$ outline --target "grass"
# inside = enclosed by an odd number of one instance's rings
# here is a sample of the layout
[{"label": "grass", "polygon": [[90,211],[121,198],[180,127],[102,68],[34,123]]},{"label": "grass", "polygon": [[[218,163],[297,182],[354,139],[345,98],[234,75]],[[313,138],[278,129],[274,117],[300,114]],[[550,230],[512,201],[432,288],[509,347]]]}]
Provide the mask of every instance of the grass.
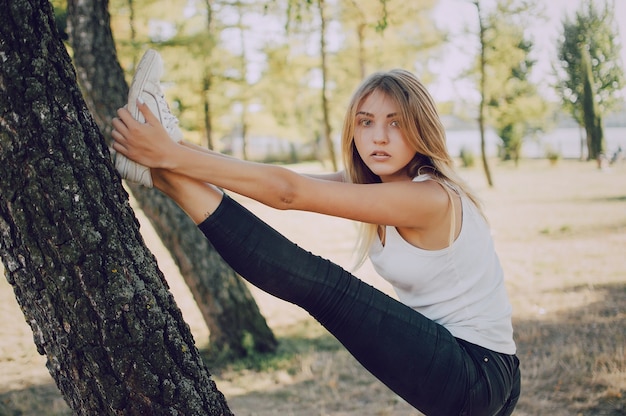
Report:
[{"label": "grass", "polygon": [[555,301],[580,298],[595,298],[581,306],[555,313],[551,317],[520,320],[515,321],[516,337],[524,372],[524,392],[518,408],[526,414],[587,415],[614,415],[625,414],[626,394],[625,326],[626,284],[608,284],[591,287],[584,285],[545,291],[544,298]]},{"label": "grass", "polygon": [[302,366],[302,362],[306,357],[314,352],[336,352],[342,348],[340,343],[319,325],[312,320],[305,320],[297,324],[279,328],[274,331],[278,341],[278,347],[276,353],[259,353],[252,350],[248,356],[233,360],[223,360],[210,354],[208,349],[201,350],[204,361],[211,370],[212,374],[217,376],[242,371],[267,372],[278,371],[286,371],[291,374],[297,374]]}]

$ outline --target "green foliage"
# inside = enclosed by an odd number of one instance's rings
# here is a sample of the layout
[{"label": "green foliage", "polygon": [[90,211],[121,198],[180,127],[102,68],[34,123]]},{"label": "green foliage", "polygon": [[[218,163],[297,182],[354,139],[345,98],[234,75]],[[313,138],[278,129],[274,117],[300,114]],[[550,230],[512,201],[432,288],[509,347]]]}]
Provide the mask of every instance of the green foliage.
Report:
[{"label": "green foliage", "polygon": [[58,31],[63,41],[68,41],[67,26],[67,5],[65,1],[57,0],[52,0],[51,3],[53,7],[54,11],[55,24]]},{"label": "green foliage", "polygon": [[246,351],[246,355],[249,355],[255,352],[255,342],[254,337],[250,332],[246,331],[244,331],[242,342],[242,345]]},{"label": "green foliage", "polygon": [[473,152],[469,149],[465,147],[463,147],[460,151],[460,157],[462,164],[463,167],[468,168],[473,167],[475,163],[475,157]]},{"label": "green foliage", "polygon": [[562,100],[564,109],[587,131],[589,158],[595,158],[603,149],[602,117],[616,109],[622,100],[621,91],[625,85],[624,74],[619,55],[619,44],[616,27],[613,18],[613,4],[604,3],[600,6],[590,0],[586,0],[573,18],[566,18],[563,23],[563,32],[558,44],[558,55],[559,65],[555,69],[559,80],[555,88]]},{"label": "green foliage", "polygon": [[[333,72],[347,72],[353,82],[349,88],[349,93],[361,80],[355,78],[356,74],[363,76],[375,71],[386,70],[399,67],[415,71],[423,82],[427,83],[434,77],[428,66],[429,62],[437,53],[437,47],[443,45],[447,35],[436,27],[430,12],[437,2],[433,0],[424,0],[417,2],[404,2],[397,0],[351,0],[338,2],[336,12],[337,18],[336,22],[341,26],[343,39],[341,47],[334,55],[332,66],[336,68]],[[361,70],[359,64],[365,65]]]},{"label": "green foliage", "polygon": [[583,92],[583,77],[581,47],[589,51],[594,79],[594,84],[601,112],[604,113],[613,109],[621,102],[620,91],[624,86],[624,73],[619,56],[619,45],[612,7],[605,3],[603,8],[596,7],[597,2],[586,0],[573,18],[566,18],[563,23],[563,32],[558,44],[558,52],[559,68],[557,72],[559,81],[555,88],[563,100],[563,105],[582,126],[582,109],[580,103]]},{"label": "green foliage", "polygon": [[[224,150],[233,138],[247,131],[250,140],[263,136],[289,139],[302,148],[304,144],[321,147],[320,139],[323,135],[321,99],[321,64],[319,46],[319,18],[316,14],[317,1],[248,0],[237,2],[222,0],[195,2],[172,0],[166,8],[157,0],[111,0],[110,7],[112,28],[120,62],[126,71],[129,81],[138,60],[146,48],[153,47],[161,53],[165,61],[164,89],[173,111],[179,118],[188,138],[192,138],[202,144],[212,135],[217,150]],[[444,37],[428,14],[437,1],[433,0],[406,3],[399,0],[347,0],[339,2],[325,2],[329,42],[328,47],[327,95],[329,102],[330,123],[335,136],[340,129],[349,97],[364,75],[379,70],[401,67],[416,71],[427,84],[432,78],[427,66],[433,50],[444,41]]]},{"label": "green foliage", "polygon": [[548,160],[553,164],[556,164],[561,158],[561,153],[557,150],[551,147],[547,147],[545,151],[545,155]]},{"label": "green foliage", "polygon": [[498,1],[498,7],[485,18],[486,31],[484,41],[487,77],[485,88],[485,100],[488,106],[488,119],[502,140],[502,159],[513,160],[517,163],[521,155],[523,142],[526,137],[544,129],[546,125],[548,106],[544,98],[539,95],[536,86],[528,79],[535,62],[530,57],[534,45],[524,35],[524,19],[536,16],[538,12],[531,5],[507,0]]},{"label": "green foliage", "polygon": [[223,370],[237,371],[246,370],[262,371],[284,370],[290,373],[297,372],[301,365],[301,360],[304,355],[309,354],[313,351],[319,352],[324,351],[336,351],[341,349],[341,344],[320,325],[312,321],[302,321],[295,325],[276,329],[279,343],[276,353],[260,353],[253,349],[245,357],[234,360],[227,355],[217,355],[208,350],[202,352],[203,358],[214,373]]},{"label": "green foliage", "polygon": [[590,55],[584,46],[581,46],[581,67],[583,87],[582,102],[582,107],[583,119],[588,141],[589,157],[594,159],[600,156],[604,151],[605,146],[604,142],[603,131],[602,116],[599,110],[599,106],[595,98],[593,83],[594,78],[593,75]]}]

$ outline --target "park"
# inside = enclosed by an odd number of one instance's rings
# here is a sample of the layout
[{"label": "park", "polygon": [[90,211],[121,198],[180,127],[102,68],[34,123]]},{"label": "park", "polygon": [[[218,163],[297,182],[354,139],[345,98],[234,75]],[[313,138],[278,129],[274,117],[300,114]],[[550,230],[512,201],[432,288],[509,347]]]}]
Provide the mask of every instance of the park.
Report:
[{"label": "park", "polygon": [[[7,12],[0,19],[0,179],[0,250],[4,278],[0,284],[0,415],[159,414],[174,411],[184,414],[297,415],[420,415],[368,373],[304,311],[271,297],[246,284],[213,257],[202,260],[197,240],[177,237],[193,227],[160,195],[120,181],[109,154],[111,116],[124,103],[133,63],[146,44],[160,48],[171,66],[164,84],[188,137],[213,150],[234,137],[251,140],[257,135],[298,136],[315,146],[307,161],[293,161],[294,151],[273,160],[295,171],[317,174],[338,170],[333,143],[341,107],[353,84],[341,78],[349,62],[361,62],[361,71],[382,66],[387,54],[351,56],[361,49],[346,41],[344,55],[326,45],[321,24],[321,59],[344,57],[323,68],[305,68],[302,54],[286,67],[282,49],[265,49],[272,76],[257,82],[230,67],[245,63],[246,55],[217,49],[212,24],[189,37],[173,38],[167,25],[135,33],[136,15],[118,2],[110,16],[107,1],[82,8],[72,0],[63,18],[44,0],[37,8],[19,0],[0,3]],[[598,17],[591,5],[563,24],[566,32],[560,42],[561,83],[552,86],[564,105],[544,100],[530,78],[532,43],[523,38],[521,15],[507,10],[489,11],[477,0],[480,58],[468,76],[482,100],[440,101],[442,115],[463,114],[463,123],[474,126],[472,148],[452,155],[460,173],[482,199],[503,269],[506,288],[512,304],[514,335],[522,373],[522,394],[514,415],[621,415],[626,407],[625,319],[626,164],[616,149],[624,148],[623,125],[623,72],[616,58],[607,8]],[[232,196],[301,246],[351,269],[356,228],[349,221],[313,214],[276,211],[239,196]],[[371,36],[401,36],[414,25],[392,27],[396,9],[376,0],[367,6],[382,12],[374,20],[364,20]],[[423,23],[433,37],[423,45],[410,44],[396,64],[433,76],[419,59],[445,40],[433,27]],[[567,149],[541,147],[541,138],[566,118],[576,127]],[[604,43],[568,44],[567,31],[578,31],[588,11]],[[290,12],[324,23],[324,1],[311,5],[290,2]],[[393,296],[393,291],[366,263],[354,274]],[[197,29],[203,15],[195,5],[182,29]],[[485,134],[499,137],[495,152],[485,152]],[[598,73],[610,80],[597,95],[592,92]],[[143,9],[164,15],[150,3],[139,2]],[[429,11],[416,6],[408,16],[421,16]],[[523,151],[535,143],[538,150],[530,157]],[[108,18],[119,37],[115,46]],[[215,52],[211,66],[203,52]],[[249,97],[248,90],[257,92],[262,101]],[[282,100],[275,97],[298,96],[298,101]],[[194,59],[194,65],[178,65],[186,59]],[[60,22],[67,17],[67,34]]]}]

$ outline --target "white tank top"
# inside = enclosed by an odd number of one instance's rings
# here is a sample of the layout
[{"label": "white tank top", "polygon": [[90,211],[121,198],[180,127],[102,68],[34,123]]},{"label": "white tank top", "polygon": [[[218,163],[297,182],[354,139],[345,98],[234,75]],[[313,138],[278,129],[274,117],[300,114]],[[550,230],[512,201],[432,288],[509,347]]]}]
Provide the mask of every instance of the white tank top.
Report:
[{"label": "white tank top", "polygon": [[[400,301],[432,320],[442,325],[456,337],[500,353],[515,354],[516,350],[511,320],[512,310],[504,284],[503,272],[494,245],[488,225],[476,207],[466,196],[462,196],[462,224],[460,233],[451,246],[440,250],[424,250],[412,245],[402,238],[394,226],[387,226],[385,232],[385,245],[377,237],[369,249],[369,256],[376,271],[385,279],[391,283]],[[419,181],[431,179],[426,174],[413,179]]]}]

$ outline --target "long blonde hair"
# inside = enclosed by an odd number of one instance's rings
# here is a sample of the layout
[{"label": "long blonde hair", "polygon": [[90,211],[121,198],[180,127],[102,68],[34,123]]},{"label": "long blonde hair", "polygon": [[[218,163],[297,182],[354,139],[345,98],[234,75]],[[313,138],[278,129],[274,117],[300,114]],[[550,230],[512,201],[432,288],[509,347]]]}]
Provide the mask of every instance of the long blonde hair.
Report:
[{"label": "long blonde hair", "polygon": [[[407,177],[412,178],[425,171],[435,180],[441,183],[453,202],[451,188],[458,192],[467,196],[477,207],[482,215],[482,210],[478,199],[455,171],[453,160],[447,151],[445,132],[433,99],[422,83],[410,72],[399,68],[390,71],[374,73],[363,82],[353,95],[345,116],[342,134],[342,151],[344,164],[349,181],[360,184],[381,182],[380,178],[367,167],[359,155],[354,142],[354,135],[357,111],[362,102],[375,91],[382,92],[397,103],[399,110],[399,119],[405,140],[413,147],[416,153],[414,157],[406,166]],[[357,256],[357,265],[361,265],[367,256],[369,247],[376,235],[379,224],[361,224]],[[454,238],[455,212],[452,208],[451,243]]]}]

